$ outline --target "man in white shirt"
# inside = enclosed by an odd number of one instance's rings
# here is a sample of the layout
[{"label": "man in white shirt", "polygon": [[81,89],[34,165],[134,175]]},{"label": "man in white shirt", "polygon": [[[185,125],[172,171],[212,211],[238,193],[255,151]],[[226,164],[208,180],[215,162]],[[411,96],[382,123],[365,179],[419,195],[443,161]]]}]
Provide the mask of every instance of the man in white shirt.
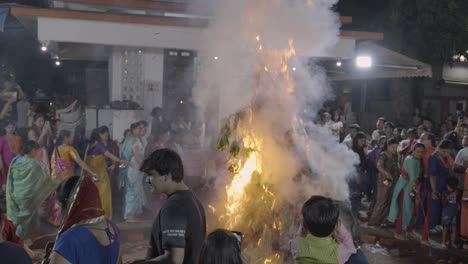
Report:
[{"label": "man in white shirt", "polygon": [[459,188],[463,189],[464,179],[464,174],[465,172],[468,168],[468,136],[464,136],[462,142],[464,148],[459,151],[455,159],[454,166],[454,170],[456,173],[459,180]]},{"label": "man in white shirt", "polygon": [[344,138],[343,143],[347,145],[349,148],[353,148],[352,147],[353,140],[356,135],[361,129],[359,125],[357,124],[353,124],[349,126],[349,130],[351,132]]}]

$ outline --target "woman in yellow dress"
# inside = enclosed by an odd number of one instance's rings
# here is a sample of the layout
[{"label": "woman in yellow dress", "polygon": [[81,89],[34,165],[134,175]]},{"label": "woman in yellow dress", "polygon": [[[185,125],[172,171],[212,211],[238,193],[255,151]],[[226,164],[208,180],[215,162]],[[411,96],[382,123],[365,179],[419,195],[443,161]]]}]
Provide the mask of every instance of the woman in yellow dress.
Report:
[{"label": "woman in yellow dress", "polygon": [[[51,161],[51,175],[54,180],[61,182],[75,175],[75,164],[77,164],[90,175],[97,179],[97,174],[92,171],[89,167],[80,157],[77,151],[73,146],[73,138],[70,131],[66,130],[62,130],[59,135],[56,144],[57,147],[53,150]],[[62,216],[60,207],[57,202],[54,191],[49,200],[49,223],[55,226],[59,226],[61,224]]]},{"label": "woman in yellow dress", "polygon": [[[99,191],[100,199],[101,197],[102,206],[105,212],[105,217],[108,219],[112,219],[112,200],[111,185],[109,177],[107,170],[106,158],[108,158],[115,162],[126,165],[125,161],[120,159],[114,155],[109,152],[106,147],[101,141],[101,137],[99,129],[94,129],[91,135],[89,144],[86,152],[85,159],[86,164],[90,167],[93,172],[96,172],[97,176],[95,183]],[[85,172],[85,176],[88,176],[89,174]]]}]

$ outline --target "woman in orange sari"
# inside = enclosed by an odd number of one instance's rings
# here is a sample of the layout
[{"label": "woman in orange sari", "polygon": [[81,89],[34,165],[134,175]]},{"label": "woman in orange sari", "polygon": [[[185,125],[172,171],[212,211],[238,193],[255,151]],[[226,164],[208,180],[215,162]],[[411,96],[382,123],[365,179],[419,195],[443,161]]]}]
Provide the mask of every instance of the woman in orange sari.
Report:
[{"label": "woman in orange sari", "polygon": [[[115,162],[122,164],[126,164],[125,161],[120,159],[114,155],[109,152],[106,147],[101,141],[101,136],[98,129],[94,129],[91,135],[90,140],[86,154],[85,161],[92,171],[96,173],[97,177],[95,183],[99,191],[99,195],[101,200],[102,206],[105,212],[106,219],[112,219],[112,198],[111,185],[107,169],[107,165],[106,158],[108,158]],[[85,172],[85,176],[90,176],[89,173]]]},{"label": "woman in orange sari", "polygon": [[[70,131],[66,130],[62,130],[57,139],[57,146],[52,154],[51,165],[52,170],[51,175],[54,180],[61,182],[74,175],[75,169],[75,163],[91,175],[97,178],[97,174],[92,171],[81,159],[76,149],[72,146],[73,142],[73,138]],[[49,200],[49,215],[48,222],[55,226],[59,226],[62,218],[61,210],[56,199],[56,195],[54,191]]]},{"label": "woman in orange sari", "polygon": [[21,137],[15,134],[15,128],[16,128],[15,124],[11,122],[5,128],[5,135],[0,138],[0,167],[1,187],[4,192],[6,188],[6,183],[8,171],[10,166],[11,162],[15,156],[19,154],[21,149]]}]

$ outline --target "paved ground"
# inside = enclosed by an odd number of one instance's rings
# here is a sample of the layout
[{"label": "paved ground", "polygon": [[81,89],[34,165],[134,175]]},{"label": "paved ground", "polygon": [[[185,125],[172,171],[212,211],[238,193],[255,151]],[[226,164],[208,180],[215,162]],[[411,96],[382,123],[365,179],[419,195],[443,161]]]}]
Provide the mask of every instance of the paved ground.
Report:
[{"label": "paved ground", "polygon": [[[468,264],[468,250],[460,250],[456,249],[446,250],[440,250],[440,235],[430,237],[433,247],[427,247],[422,245],[416,241],[399,241],[392,238],[392,230],[368,227],[365,223],[360,223],[357,229],[357,239],[362,242],[362,249],[368,257],[371,264],[387,264],[400,263],[404,264],[423,263],[452,264]],[[143,258],[146,254],[147,245],[151,227],[152,217],[149,213],[147,221],[137,224],[126,224],[120,219],[114,219],[118,224],[121,230],[122,236],[122,243],[124,263],[129,263],[135,260]],[[40,251],[48,241],[53,241],[57,232],[56,228],[44,223],[42,229],[44,236],[33,244],[32,248]]]}]

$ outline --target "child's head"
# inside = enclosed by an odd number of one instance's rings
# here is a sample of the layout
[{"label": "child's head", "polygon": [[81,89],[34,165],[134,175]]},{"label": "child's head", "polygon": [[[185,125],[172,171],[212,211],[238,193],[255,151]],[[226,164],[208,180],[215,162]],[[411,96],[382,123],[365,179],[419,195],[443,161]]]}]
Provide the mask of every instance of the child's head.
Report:
[{"label": "child's head", "polygon": [[457,189],[459,182],[457,178],[455,177],[449,177],[447,180],[447,188],[450,193],[451,193],[457,190]]},{"label": "child's head", "polygon": [[317,196],[312,196],[309,200],[305,202],[302,208],[302,213],[303,217],[304,225],[313,236],[320,237],[326,237],[331,235],[335,229],[339,216],[339,210],[335,203],[331,199],[321,196],[315,195]]}]

